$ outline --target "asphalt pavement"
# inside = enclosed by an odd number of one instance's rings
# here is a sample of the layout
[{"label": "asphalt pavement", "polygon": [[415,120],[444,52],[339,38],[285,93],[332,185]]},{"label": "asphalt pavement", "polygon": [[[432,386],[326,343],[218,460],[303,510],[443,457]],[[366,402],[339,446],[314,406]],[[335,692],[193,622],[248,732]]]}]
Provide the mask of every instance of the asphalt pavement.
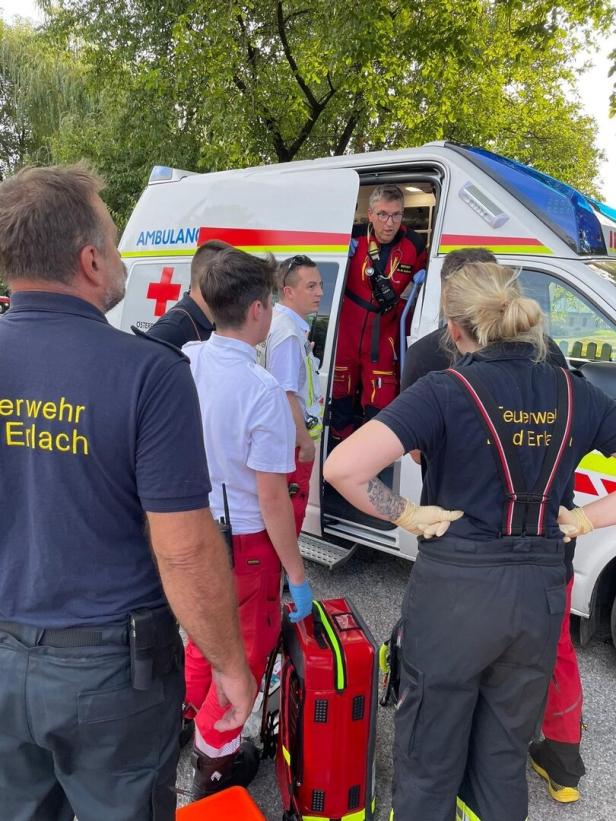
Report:
[{"label": "asphalt pavement", "polygon": [[[577,648],[585,696],[584,720],[587,726],[583,739],[582,753],[588,773],[581,783],[582,798],[575,805],[559,805],[548,796],[543,781],[529,769],[528,778],[530,800],[529,821],[616,821],[616,651],[612,645],[595,640],[585,648]],[[347,564],[330,572],[324,567],[308,563],[308,573],[316,598],[330,598],[344,595],[351,599],[362,615],[379,643],[389,636],[392,625],[398,617],[404,591],[411,567],[408,561],[361,547]],[[391,752],[393,740],[393,707],[378,708],[377,720],[376,777],[377,806],[376,821],[388,821],[390,806],[392,770]],[[265,761],[249,790],[268,821],[282,821],[282,810],[272,761]],[[186,803],[191,776],[189,749],[184,749],[178,773],[179,805]]]}]

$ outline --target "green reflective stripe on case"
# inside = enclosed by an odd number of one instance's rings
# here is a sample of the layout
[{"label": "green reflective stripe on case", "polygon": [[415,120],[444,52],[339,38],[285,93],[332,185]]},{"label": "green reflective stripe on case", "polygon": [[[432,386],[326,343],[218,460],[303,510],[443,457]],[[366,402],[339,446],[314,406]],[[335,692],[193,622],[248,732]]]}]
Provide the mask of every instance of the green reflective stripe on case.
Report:
[{"label": "green reflective stripe on case", "polygon": [[332,650],[336,661],[336,689],[340,691],[344,690],[346,685],[345,676],[345,671],[342,654],[342,649],[339,641],[333,629],[325,612],[318,601],[313,601],[314,606],[316,607],[319,613],[323,627],[324,628],[331,643]]},{"label": "green reflective stripe on case", "polygon": [[291,757],[290,753],[287,748],[283,745],[282,746],[282,751],[283,757],[285,761],[288,766],[291,766]]}]

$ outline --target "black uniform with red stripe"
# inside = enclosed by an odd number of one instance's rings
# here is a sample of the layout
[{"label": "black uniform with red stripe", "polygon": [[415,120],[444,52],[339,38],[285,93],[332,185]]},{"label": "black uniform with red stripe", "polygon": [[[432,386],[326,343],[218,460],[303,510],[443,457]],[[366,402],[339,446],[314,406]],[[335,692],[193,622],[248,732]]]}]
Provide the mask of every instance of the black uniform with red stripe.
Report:
[{"label": "black uniform with red stripe", "polygon": [[526,821],[528,806],[525,770],[528,745],[543,706],[554,659],[565,602],[563,546],[556,518],[571,475],[581,458],[594,448],[608,455],[616,451],[616,404],[593,386],[545,363],[534,363],[532,346],[511,342],[463,357],[453,372],[430,373],[408,389],[377,417],[396,434],[406,450],[418,449],[427,455],[426,502],[466,512],[441,539],[422,542],[403,605],[402,674],[396,724],[394,803],[395,821],[452,821],[458,799],[458,817],[467,821]]}]

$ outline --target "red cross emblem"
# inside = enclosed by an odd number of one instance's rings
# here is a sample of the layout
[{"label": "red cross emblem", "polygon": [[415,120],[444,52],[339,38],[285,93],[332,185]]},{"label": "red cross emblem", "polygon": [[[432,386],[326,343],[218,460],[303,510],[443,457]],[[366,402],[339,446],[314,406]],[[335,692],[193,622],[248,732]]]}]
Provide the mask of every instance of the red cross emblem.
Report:
[{"label": "red cross emblem", "polygon": [[166,311],[167,302],[171,300],[178,300],[181,289],[181,284],[171,283],[174,267],[163,267],[159,283],[153,282],[148,285],[147,298],[156,300],[154,311],[154,315],[158,317],[163,315]]}]

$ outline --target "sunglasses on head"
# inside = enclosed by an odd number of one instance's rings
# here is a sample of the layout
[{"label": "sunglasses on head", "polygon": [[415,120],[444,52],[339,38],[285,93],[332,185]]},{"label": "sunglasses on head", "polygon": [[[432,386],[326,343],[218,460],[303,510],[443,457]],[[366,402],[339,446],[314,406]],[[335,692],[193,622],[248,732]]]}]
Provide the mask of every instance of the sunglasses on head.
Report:
[{"label": "sunglasses on head", "polygon": [[316,267],[316,263],[306,255],[299,254],[292,257],[284,263],[286,268],[282,282],[281,287],[285,287],[287,278],[294,269],[305,266]]}]

